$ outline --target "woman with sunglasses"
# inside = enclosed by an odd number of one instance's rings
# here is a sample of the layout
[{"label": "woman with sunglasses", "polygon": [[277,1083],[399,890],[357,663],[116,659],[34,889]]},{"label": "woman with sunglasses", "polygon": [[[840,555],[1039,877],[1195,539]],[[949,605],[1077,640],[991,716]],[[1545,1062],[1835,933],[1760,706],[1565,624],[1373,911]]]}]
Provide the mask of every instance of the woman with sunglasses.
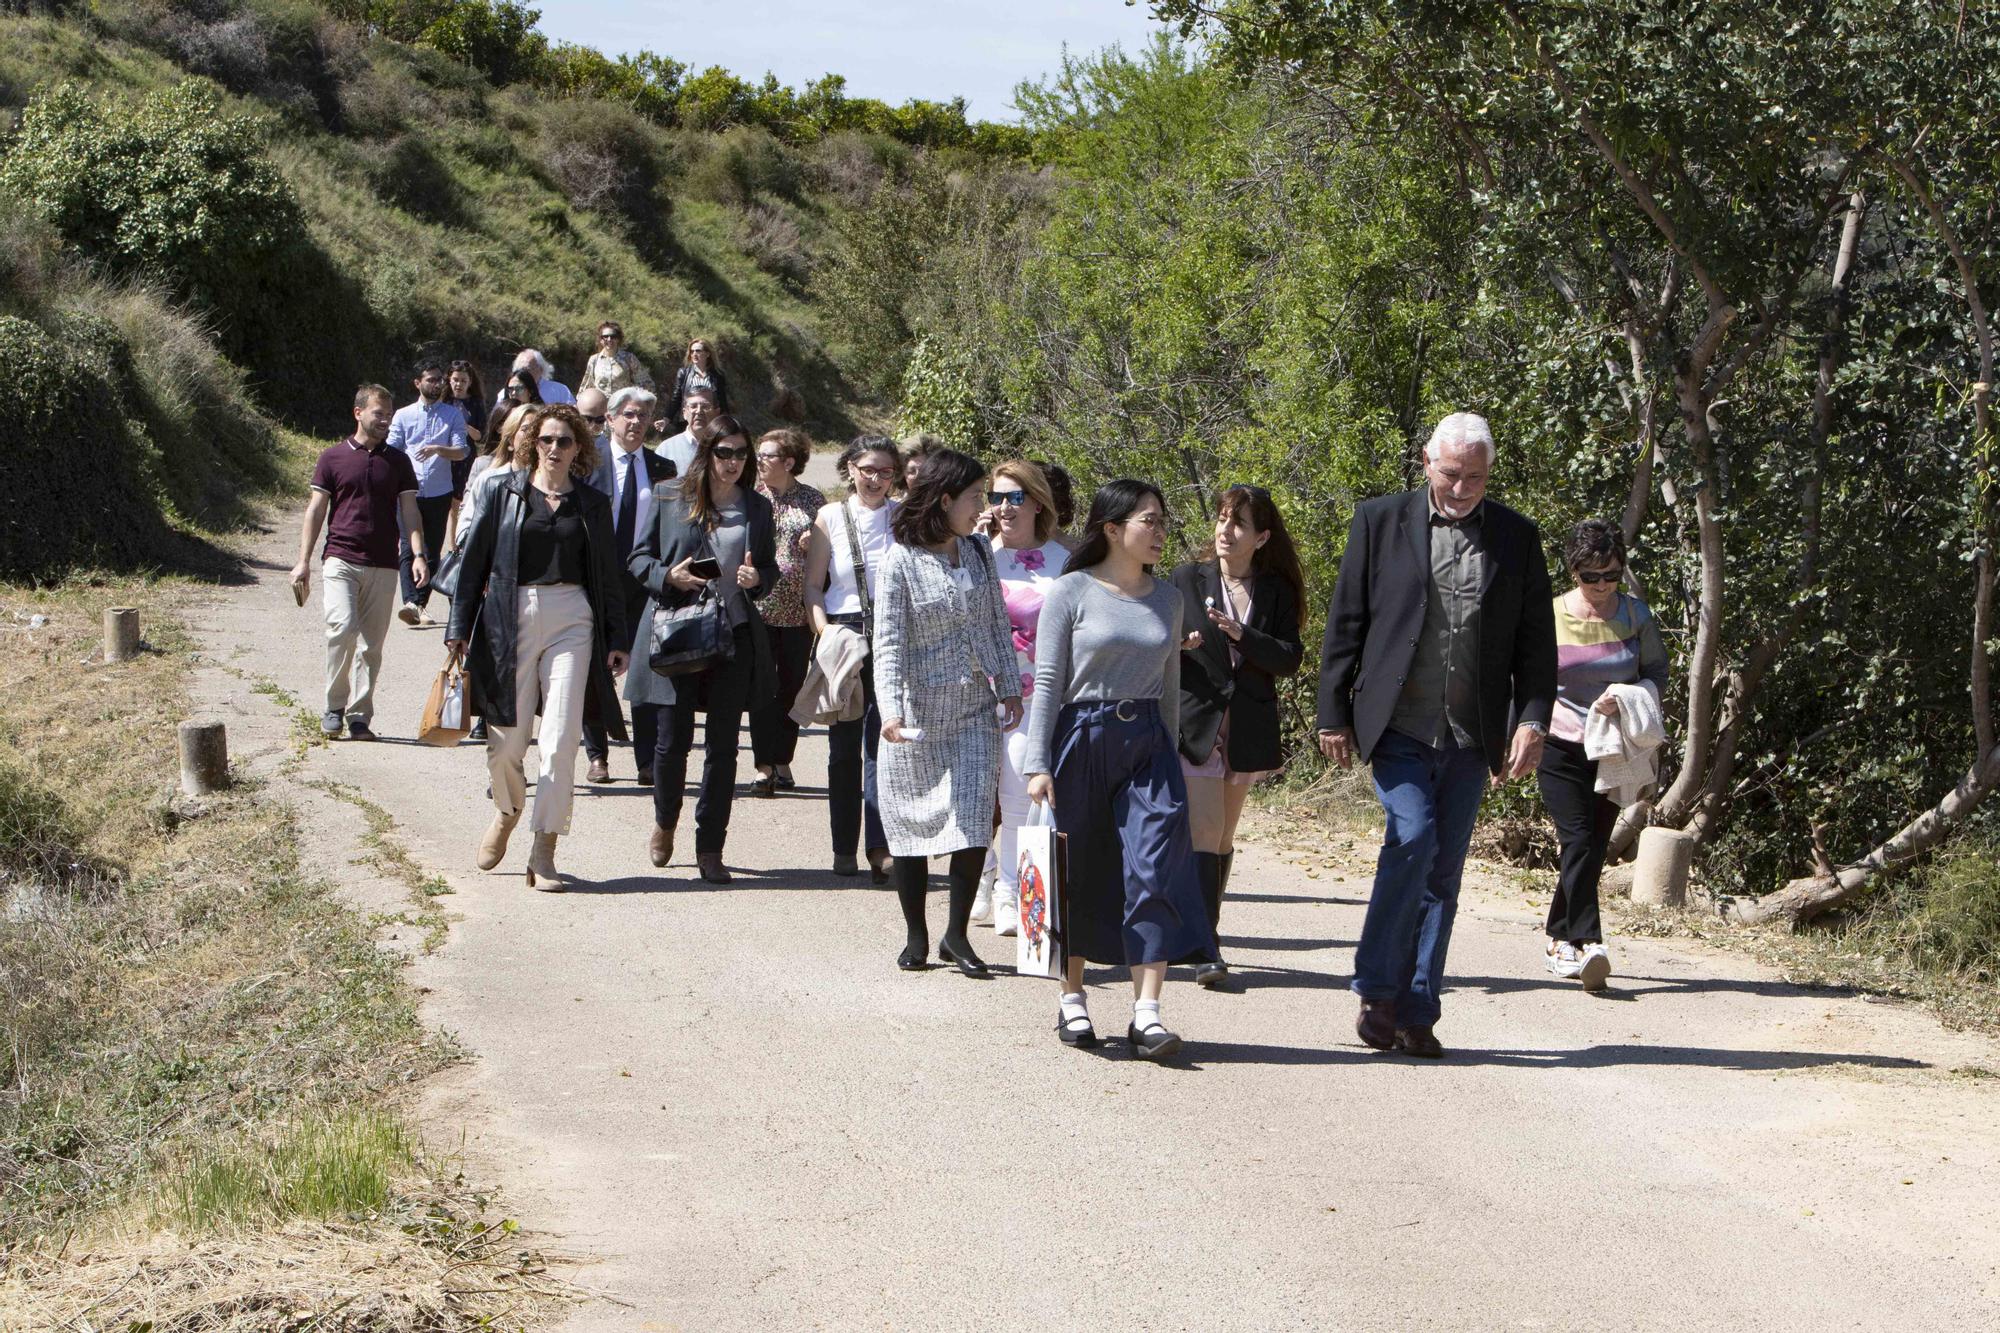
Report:
[{"label": "woman with sunglasses", "polygon": [[1586,989],[1601,989],[1612,972],[1611,960],[1603,941],[1598,892],[1604,857],[1619,811],[1614,800],[1596,790],[1598,764],[1584,752],[1584,728],[1592,711],[1615,717],[1621,708],[1610,686],[1639,684],[1659,699],[1667,683],[1668,659],[1654,617],[1643,601],[1619,591],[1626,564],[1624,532],[1616,523],[1593,519],[1577,524],[1564,545],[1564,560],[1576,586],[1555,598],[1558,696],[1537,774],[1540,790],[1559,835],[1560,877],[1547,920],[1546,967],[1555,976],[1580,980]]},{"label": "woman with sunglasses", "polygon": [[[1306,589],[1297,554],[1281,515],[1266,488],[1236,484],[1218,495],[1212,543],[1197,559],[1177,566],[1170,580],[1182,596],[1184,622],[1202,630],[1200,643],[1182,654],[1178,742],[1187,789],[1194,858],[1212,929],[1216,928],[1233,858],[1233,839],[1251,786],[1282,766],[1283,751],[1276,680],[1298,673],[1305,653],[1299,627]],[[1228,976],[1218,950],[1216,961],[1197,966],[1197,983],[1213,989]]]},{"label": "woman with sunglasses", "polygon": [[[841,626],[859,635],[864,648],[871,639],[881,563],[894,543],[891,525],[900,503],[892,497],[904,469],[897,445],[882,435],[862,435],[849,442],[835,464],[852,489],[843,503],[825,505],[814,520],[803,585],[807,613],[817,637],[826,635],[830,626]],[[880,727],[872,656],[861,667],[864,708],[861,718],[833,724],[829,730],[829,808],[834,874],[858,875],[857,844],[864,844],[874,883],[887,883],[890,856],[877,801],[877,761]]]},{"label": "woman with sunglasses", "polygon": [[[1010,625],[1013,652],[1025,706],[1033,710],[1037,628],[1046,591],[1062,573],[1068,551],[1055,541],[1057,511],[1043,469],[1023,459],[1003,461],[993,472],[980,525],[992,542],[995,563]],[[1018,832],[1029,814],[1024,764],[1027,747],[1027,727],[1021,724],[1008,729],[1002,749],[999,782],[1000,827],[992,861],[992,889],[974,904],[974,920],[983,919],[990,910],[995,933],[1009,937],[1018,931]]]},{"label": "woman with sunglasses", "polygon": [[[743,481],[752,449],[747,431],[735,417],[718,416],[683,477],[656,485],[653,517],[632,550],[628,567],[652,598],[634,640],[634,652],[649,652],[652,617],[709,595],[719,601],[731,629],[731,654],[698,671],[668,677],[646,668],[629,674],[626,697],[633,703],[661,706],[653,765],[655,826],[649,842],[651,864],[664,868],[672,859],[697,711],[705,712],[703,778],[696,808],[696,865],[702,881],[719,884],[732,882],[723,858],[735,785],[742,716],[775,694],[775,673],[767,631],[756,605],[779,580],[771,503]],[[709,578],[694,569],[696,561],[713,560],[719,572]]]},{"label": "woman with sunglasses", "polygon": [[654,388],[654,380],[638,357],[625,347],[622,327],[614,321],[604,321],[597,330],[597,349],[587,361],[578,389],[596,388],[608,399],[622,388],[635,385],[650,391]]},{"label": "woman with sunglasses", "polygon": [[667,420],[678,430],[688,425],[684,412],[685,399],[696,389],[707,390],[713,397],[717,410],[723,414],[731,411],[725,375],[716,361],[710,340],[698,337],[690,341],[683,363],[677,370],[673,389],[667,400]]},{"label": "woman with sunglasses", "polygon": [[1052,804],[1056,823],[1067,834],[1069,871],[1060,908],[1065,977],[1056,1030],[1063,1044],[1087,1048],[1096,1042],[1083,991],[1084,963],[1126,964],[1131,970],[1135,1010],[1126,1034],[1131,1055],[1162,1060],[1179,1051],[1182,1041],[1160,1022],[1160,999],[1168,963],[1214,961],[1214,941],[1193,867],[1184,782],[1176,753],[1182,648],[1182,597],[1151,572],[1163,553],[1168,519],[1161,491],[1150,482],[1118,479],[1096,491],[1079,545],[1044,600],[1038,628],[1033,710],[1025,763],[1030,801]]},{"label": "woman with sunglasses", "polygon": [[949,916],[938,957],[971,978],[989,975],[966,938],[978,879],[991,839],[1002,732],[1019,724],[1022,696],[1004,603],[989,543],[974,534],[984,503],[985,467],[965,454],[939,446],[931,449],[892,524],[897,543],[882,562],[879,606],[873,647],[882,711],[881,812],[908,937],[897,966],[916,971],[928,966],[927,890],[929,857],[949,856]]},{"label": "woman with sunglasses", "polygon": [[544,403],[537,379],[527,369],[515,369],[510,375],[503,390],[501,406],[508,410],[522,406],[538,406]]},{"label": "woman with sunglasses", "polygon": [[591,435],[573,407],[540,408],[533,431],[517,430],[513,472],[502,475],[484,501],[467,541],[448,629],[449,647],[466,654],[474,695],[488,724],[487,759],[495,816],[475,859],[481,870],[498,865],[527,801],[523,764],[537,712],[540,720],[531,851],[525,877],[530,887],[559,892],[567,883],[553,862],[557,839],[568,828],[579,743],[585,716],[622,739],[623,725],[613,679],[627,668],[626,636],[609,500],[582,482],[597,463]]},{"label": "woman with sunglasses", "polygon": [[789,714],[805,678],[815,636],[806,614],[803,585],[813,522],[825,502],[823,493],[799,479],[811,458],[811,445],[801,431],[783,428],[764,433],[756,443],[757,492],[772,503],[779,577],[761,607],[772,641],[777,677],[777,695],[750,717],[753,759],[760,777],[752,784],[752,794],[763,798],[796,786],[789,767],[795,755],[800,726]]}]

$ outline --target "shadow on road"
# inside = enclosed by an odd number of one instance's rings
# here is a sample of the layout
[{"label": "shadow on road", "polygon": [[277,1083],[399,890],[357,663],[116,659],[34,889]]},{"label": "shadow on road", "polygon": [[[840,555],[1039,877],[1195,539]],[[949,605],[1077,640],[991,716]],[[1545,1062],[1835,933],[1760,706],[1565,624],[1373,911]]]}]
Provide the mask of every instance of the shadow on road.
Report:
[{"label": "shadow on road", "polygon": [[1320,1048],[1190,1041],[1185,1051],[1187,1062],[1195,1068],[1212,1064],[1322,1065],[1394,1061],[1419,1066],[1438,1064],[1564,1069],[1679,1066],[1748,1072],[1772,1072],[1841,1066],[1912,1070],[1933,1068],[1929,1063],[1912,1058],[1856,1053],[1777,1051],[1624,1044],[1596,1045],[1575,1050],[1470,1049],[1447,1046],[1447,1055],[1442,1062],[1423,1061],[1355,1046]]}]

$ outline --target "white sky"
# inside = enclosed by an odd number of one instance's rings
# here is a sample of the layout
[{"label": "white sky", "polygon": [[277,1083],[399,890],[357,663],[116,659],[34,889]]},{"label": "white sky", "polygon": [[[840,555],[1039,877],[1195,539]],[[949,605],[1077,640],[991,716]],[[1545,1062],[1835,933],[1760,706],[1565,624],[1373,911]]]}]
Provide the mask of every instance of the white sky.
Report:
[{"label": "white sky", "polygon": [[1065,44],[1081,55],[1115,43],[1134,53],[1158,27],[1143,0],[1129,7],[1121,0],[832,0],[817,4],[799,0],[713,0],[697,5],[681,0],[541,0],[540,30],[551,38],[591,45],[613,56],[648,48],[700,70],[716,64],[749,81],[759,81],[767,70],[797,89],[827,73],[843,74],[850,96],[878,98],[895,106],[913,97],[941,101],[964,95],[972,119],[1017,121],[1011,102],[1016,83],[1055,71]]}]

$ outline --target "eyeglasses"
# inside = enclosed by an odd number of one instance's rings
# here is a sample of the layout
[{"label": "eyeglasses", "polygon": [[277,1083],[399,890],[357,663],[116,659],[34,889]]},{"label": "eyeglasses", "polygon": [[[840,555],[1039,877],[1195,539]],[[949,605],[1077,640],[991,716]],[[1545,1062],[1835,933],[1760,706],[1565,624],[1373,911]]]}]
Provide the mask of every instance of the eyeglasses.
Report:
[{"label": "eyeglasses", "polygon": [[524,386],[518,385],[508,385],[506,391],[509,396],[525,396],[527,390]]},{"label": "eyeglasses", "polygon": [[552,449],[573,447],[576,442],[568,434],[558,436],[538,435],[537,442]]},{"label": "eyeglasses", "polygon": [[1017,489],[1003,492],[991,491],[986,494],[987,503],[991,506],[1023,507],[1028,497],[1024,490]]},{"label": "eyeglasses", "polygon": [[895,476],[895,469],[886,467],[874,467],[859,465],[854,465],[851,470],[865,477],[876,480],[886,479]]},{"label": "eyeglasses", "polygon": [[1167,516],[1162,514],[1153,513],[1138,516],[1124,521],[1139,524],[1155,531],[1162,532],[1168,530],[1171,525],[1171,521]]},{"label": "eyeglasses", "polygon": [[712,457],[720,461],[738,461],[748,457],[750,453],[749,447],[717,445],[713,447],[711,451]]},{"label": "eyeglasses", "polygon": [[602,426],[607,419],[605,415],[580,414],[584,420],[594,425]]},{"label": "eyeglasses", "polygon": [[1576,573],[1576,578],[1579,583],[1592,585],[1604,583],[1616,584],[1622,580],[1623,574],[1623,568],[1615,570],[1600,572],[1586,572],[1580,571]]},{"label": "eyeglasses", "polygon": [[784,454],[775,452],[760,452],[755,455],[756,459],[760,464],[771,463],[777,463],[784,460]]}]

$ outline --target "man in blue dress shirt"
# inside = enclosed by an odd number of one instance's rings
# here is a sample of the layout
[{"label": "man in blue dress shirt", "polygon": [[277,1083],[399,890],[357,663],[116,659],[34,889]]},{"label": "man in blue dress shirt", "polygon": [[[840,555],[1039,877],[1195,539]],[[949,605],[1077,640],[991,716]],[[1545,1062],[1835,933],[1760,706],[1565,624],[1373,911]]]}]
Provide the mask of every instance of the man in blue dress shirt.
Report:
[{"label": "man in blue dress shirt", "polygon": [[[407,453],[418,480],[417,503],[423,538],[423,550],[434,554],[442,549],[444,531],[454,496],[451,463],[469,456],[466,419],[460,406],[445,400],[446,376],[442,362],[429,358],[418,365],[415,382],[418,399],[396,411],[386,443]],[[397,615],[408,626],[422,625],[431,588],[414,580],[411,542],[406,537],[399,546],[402,605]]]}]

